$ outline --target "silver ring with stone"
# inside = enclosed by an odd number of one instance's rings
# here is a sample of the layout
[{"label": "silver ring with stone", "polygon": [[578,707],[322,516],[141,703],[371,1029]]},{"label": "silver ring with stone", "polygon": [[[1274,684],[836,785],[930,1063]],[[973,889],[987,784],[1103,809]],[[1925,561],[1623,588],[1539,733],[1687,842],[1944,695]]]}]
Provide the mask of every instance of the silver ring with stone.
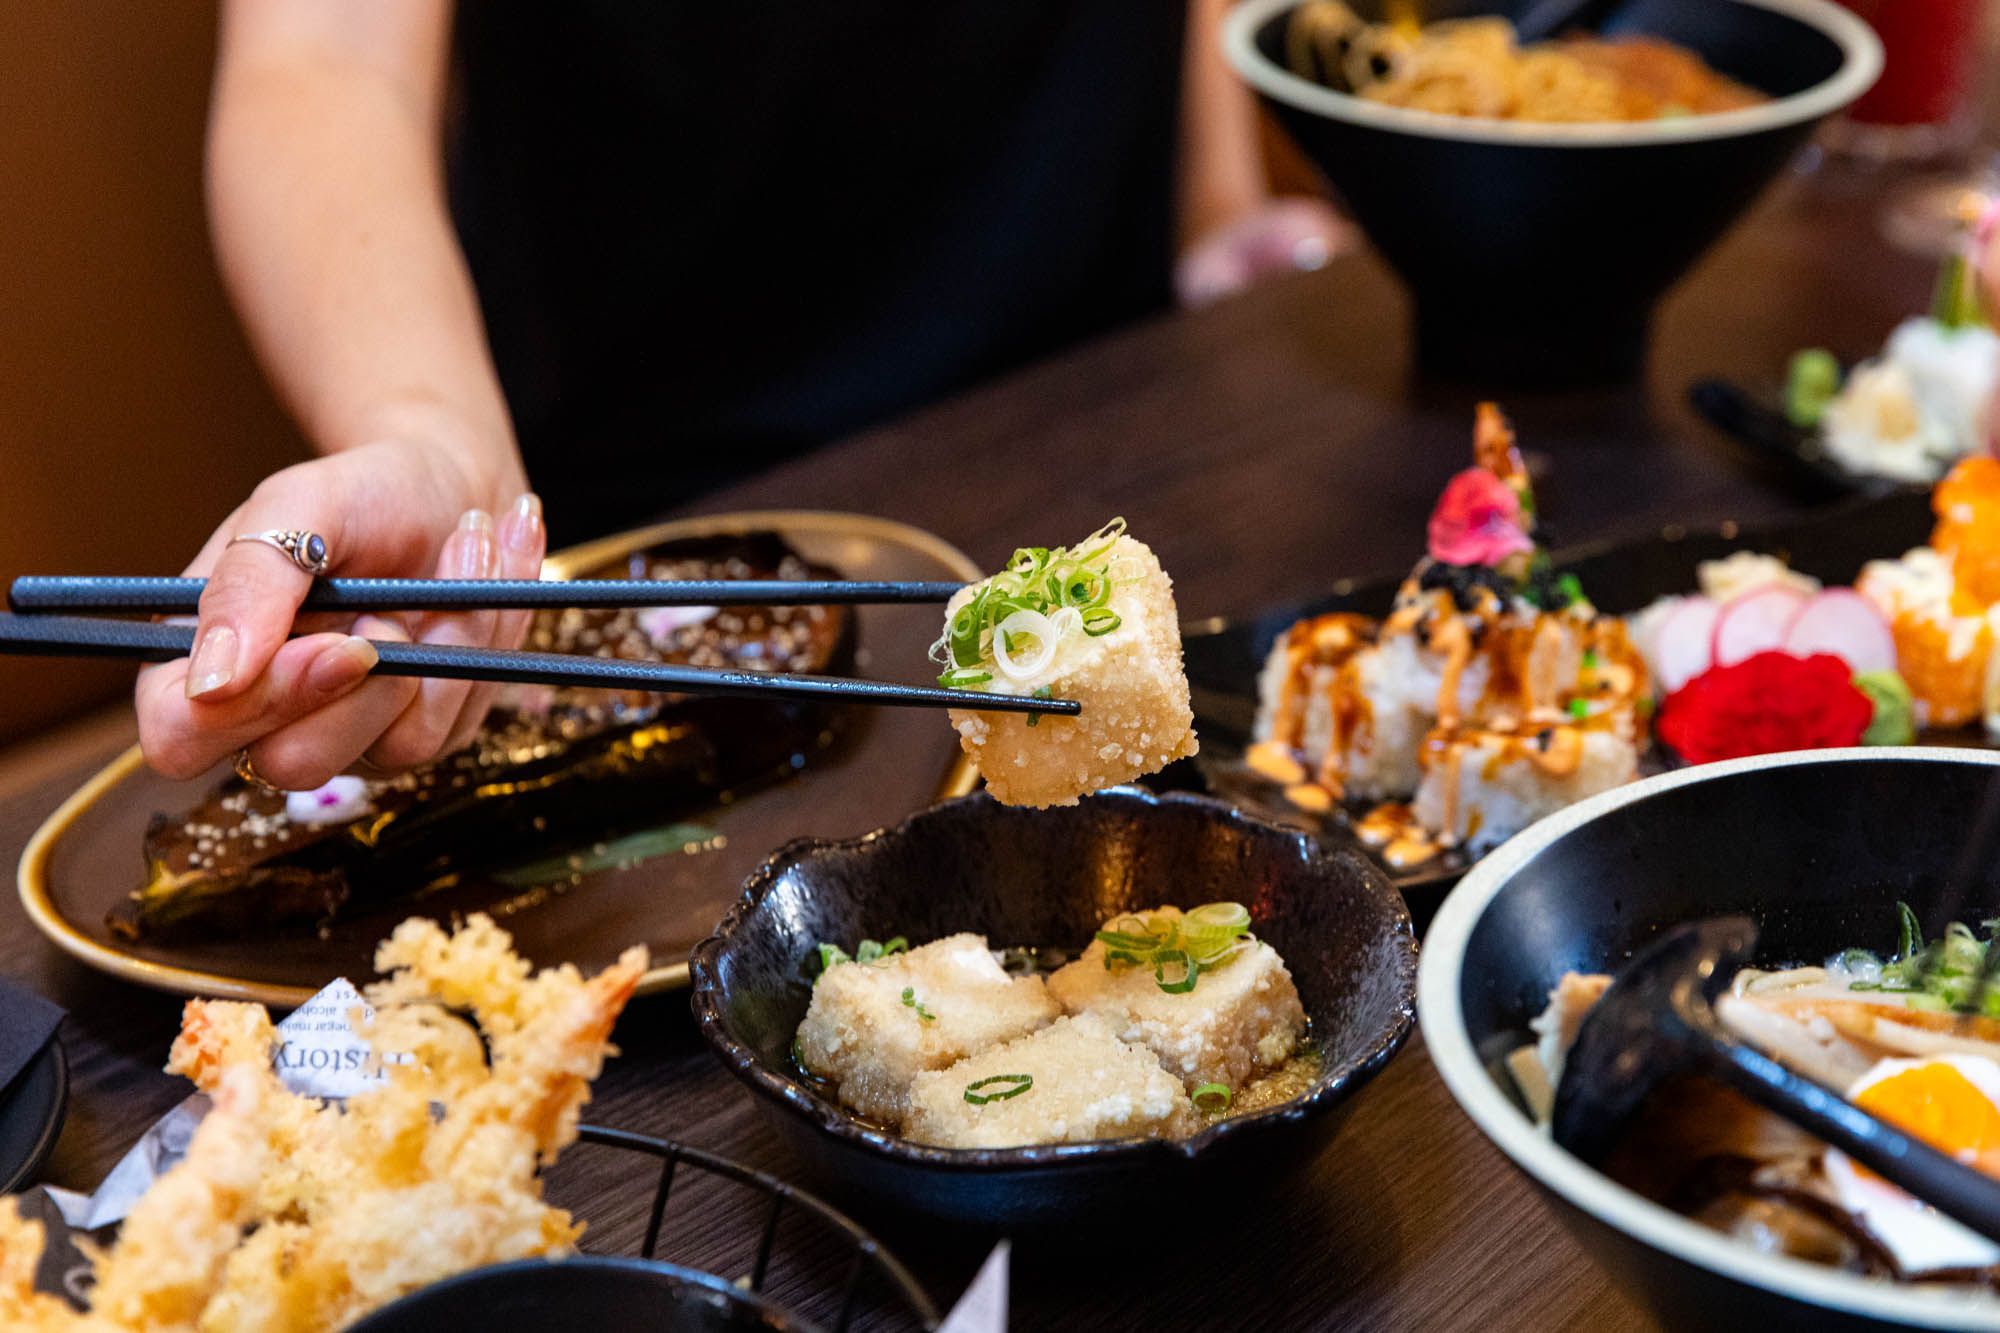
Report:
[{"label": "silver ring with stone", "polygon": [[325,574],[331,563],[328,544],[320,534],[309,530],[296,529],[286,530],[273,529],[254,533],[239,534],[230,540],[230,545],[242,542],[254,542],[268,545],[284,554],[303,572],[316,577]]}]

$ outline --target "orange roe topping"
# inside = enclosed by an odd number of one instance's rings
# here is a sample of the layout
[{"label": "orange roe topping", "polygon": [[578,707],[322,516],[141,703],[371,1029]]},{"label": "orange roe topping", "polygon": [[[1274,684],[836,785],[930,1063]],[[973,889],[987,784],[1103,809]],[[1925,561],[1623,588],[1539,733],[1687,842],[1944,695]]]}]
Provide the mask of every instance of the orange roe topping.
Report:
[{"label": "orange roe topping", "polygon": [[1932,538],[1933,547],[1952,561],[1958,590],[1971,600],[1975,614],[2000,601],[2000,459],[1982,455],[1962,459],[1933,491],[1933,507],[1939,519]]}]

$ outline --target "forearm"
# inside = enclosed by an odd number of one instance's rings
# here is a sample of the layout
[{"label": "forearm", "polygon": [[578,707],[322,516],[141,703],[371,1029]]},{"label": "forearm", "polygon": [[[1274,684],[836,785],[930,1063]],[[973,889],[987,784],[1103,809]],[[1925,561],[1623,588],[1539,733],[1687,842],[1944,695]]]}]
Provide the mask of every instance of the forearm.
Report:
[{"label": "forearm", "polygon": [[1220,28],[1230,0],[1189,0],[1180,124],[1179,179],[1179,237],[1184,246],[1248,215],[1268,199],[1268,184],[1263,167],[1257,108],[1252,94],[1229,67],[1220,49]]},{"label": "forearm", "polygon": [[334,452],[389,437],[434,442],[465,470],[468,489],[490,507],[504,503],[521,489],[523,479],[503,398],[488,354],[476,296],[446,211],[435,106],[429,94],[362,64],[319,52],[233,50],[227,24],[210,131],[207,185],[216,249],[224,278],[266,371],[318,450]]}]

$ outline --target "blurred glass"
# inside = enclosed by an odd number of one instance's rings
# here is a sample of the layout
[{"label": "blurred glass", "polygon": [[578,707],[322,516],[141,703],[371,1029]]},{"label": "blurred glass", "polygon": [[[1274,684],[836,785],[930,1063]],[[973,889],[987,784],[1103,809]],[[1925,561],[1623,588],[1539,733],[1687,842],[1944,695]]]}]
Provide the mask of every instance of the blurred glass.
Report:
[{"label": "blurred glass", "polygon": [[1845,155],[1888,162],[1908,162],[1940,158],[1967,148],[1978,128],[1983,67],[1991,61],[1982,59],[1988,18],[1986,0],[1838,0],[1873,26],[1883,43],[1886,60],[1881,78],[1829,131],[1828,146]]}]

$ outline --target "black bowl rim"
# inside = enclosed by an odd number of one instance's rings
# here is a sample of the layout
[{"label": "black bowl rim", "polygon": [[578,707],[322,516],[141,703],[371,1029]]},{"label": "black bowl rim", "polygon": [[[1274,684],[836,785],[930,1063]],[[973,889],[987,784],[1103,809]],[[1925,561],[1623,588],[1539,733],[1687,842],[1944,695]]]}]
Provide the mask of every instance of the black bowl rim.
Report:
[{"label": "black bowl rim", "polygon": [[1394,1020],[1356,1059],[1323,1070],[1310,1091],[1280,1105],[1222,1120],[1185,1139],[1134,1138],[999,1149],[950,1149],[917,1144],[897,1135],[863,1126],[851,1114],[770,1067],[729,1033],[721,1012],[716,957],[790,867],[830,851],[844,852],[904,836],[918,824],[970,805],[1001,807],[984,791],[938,804],[890,827],[847,840],[801,838],[778,850],[751,875],[737,903],[691,956],[692,1006],[700,1030],[724,1065],[750,1088],[842,1142],[892,1161],[955,1172],[1034,1171],[1073,1161],[1193,1159],[1217,1144],[1271,1125],[1300,1122],[1332,1109],[1374,1077],[1401,1048],[1415,1025],[1417,949],[1412,921],[1401,896],[1372,864],[1349,851],[1324,849],[1305,833],[1275,825],[1207,796],[1178,792],[1161,795],[1131,786],[1099,792],[1086,800],[1129,804],[1146,809],[1184,805],[1202,808],[1223,822],[1291,844],[1314,874],[1340,863],[1361,870],[1366,891],[1378,900],[1402,946],[1398,953],[1399,997]]},{"label": "black bowl rim", "polygon": [[517,1272],[562,1269],[602,1272],[638,1272],[667,1279],[668,1285],[695,1288],[724,1298],[728,1303],[750,1309],[780,1329],[811,1333],[819,1326],[800,1319],[759,1292],[748,1291],[716,1275],[663,1260],[626,1256],[575,1254],[559,1257],[533,1257],[474,1267],[433,1282],[369,1313],[353,1326],[351,1333],[366,1333],[375,1322],[404,1302],[434,1296],[437,1291],[476,1288],[497,1276],[510,1276]]},{"label": "black bowl rim", "polygon": [[1239,77],[1262,96],[1291,108],[1365,128],[1461,142],[1541,148],[1615,148],[1736,138],[1814,121],[1852,103],[1874,84],[1884,65],[1882,42],[1864,20],[1827,0],[1725,0],[1781,13],[1816,30],[1843,49],[1842,64],[1831,76],[1808,89],[1741,110],[1641,122],[1557,124],[1456,116],[1379,104],[1334,90],[1297,75],[1267,59],[1256,45],[1257,32],[1273,17],[1300,4],[1303,0],[1242,0],[1225,19],[1221,39],[1225,55]]},{"label": "black bowl rim", "polygon": [[2000,768],[2000,752],[1916,746],[1804,751],[1727,761],[1681,769],[1607,791],[1542,820],[1495,850],[1471,870],[1443,903],[1428,933],[1419,969],[1419,1014],[1426,1051],[1462,1111],[1522,1171],[1581,1211],[1642,1244],[1729,1279],[1809,1305],[1889,1323],[1945,1329],[2000,1329],[2000,1303],[1984,1293],[1897,1286],[1796,1259],[1767,1255],[1693,1222],[1627,1189],[1557,1147],[1498,1086],[1469,1038],[1460,1002],[1466,949],[1487,907],[1519,871],[1550,845],[1589,823],[1673,788],[1784,767],[1911,761]]}]

